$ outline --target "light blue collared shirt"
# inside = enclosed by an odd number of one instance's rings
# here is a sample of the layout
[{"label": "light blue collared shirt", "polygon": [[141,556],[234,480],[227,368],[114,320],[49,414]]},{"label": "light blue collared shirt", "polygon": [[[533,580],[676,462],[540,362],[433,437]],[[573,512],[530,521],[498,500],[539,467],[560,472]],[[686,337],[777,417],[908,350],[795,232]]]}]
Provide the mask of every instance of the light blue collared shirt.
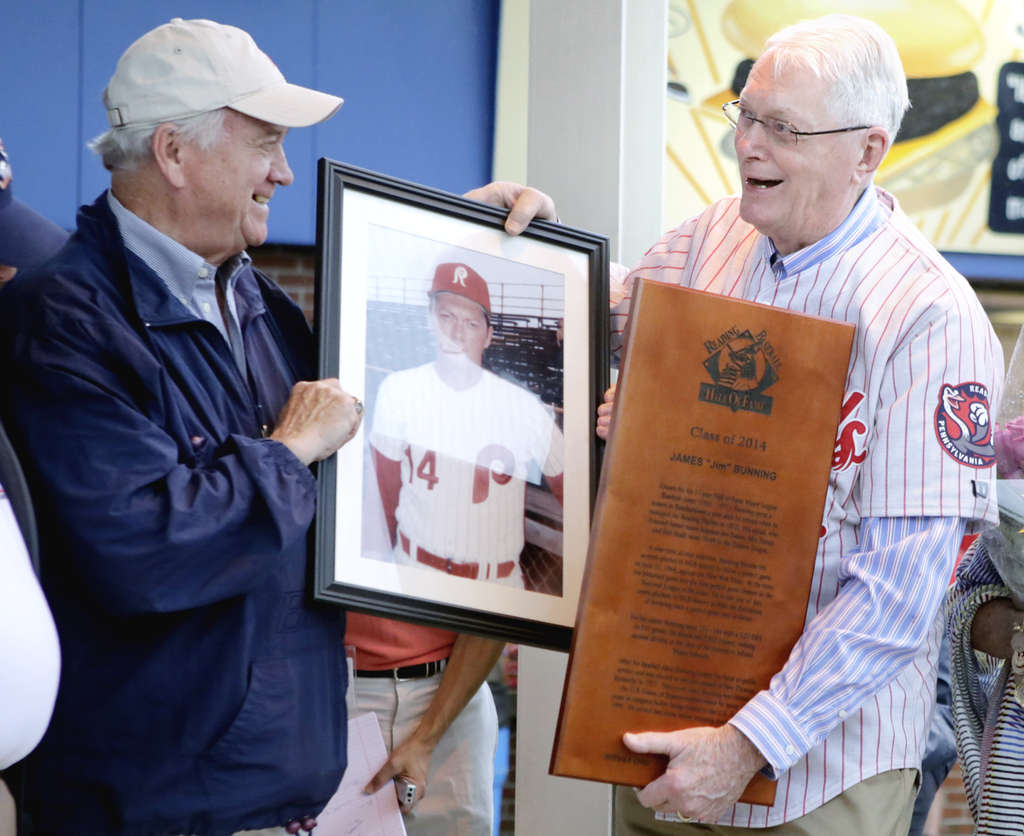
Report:
[{"label": "light blue collared shirt", "polygon": [[[246,375],[246,363],[241,338],[235,294],[235,286],[240,271],[251,262],[251,258],[244,252],[230,258],[218,269],[190,250],[131,212],[108,190],[108,204],[117,221],[125,247],[137,256],[158,275],[172,295],[193,315],[214,325],[225,339],[244,379]],[[225,295],[228,311],[228,322],[224,321],[217,299],[216,283],[218,271],[225,283]]]},{"label": "light blue collared shirt", "polygon": [[[919,650],[921,632],[933,622],[914,619],[890,605],[904,595],[926,603],[919,614],[939,612],[965,529],[965,520],[955,517],[871,518],[862,520],[859,547],[841,559],[839,584],[845,587],[843,601],[825,608],[807,625],[783,669],[772,678],[768,689],[757,694],[729,721],[749,738],[770,764],[761,771],[774,779],[827,736],[838,721],[854,713],[880,684],[892,680]],[[879,600],[879,589],[890,591],[892,600]],[[836,652],[833,643],[839,635],[843,652]]]},{"label": "light blue collared shirt", "polygon": [[770,266],[777,280],[781,280],[815,266],[836,254],[854,246],[876,231],[887,220],[887,211],[878,200],[873,185],[869,185],[860,196],[849,214],[839,226],[823,238],[807,247],[785,256],[779,254],[770,238],[765,238]]}]

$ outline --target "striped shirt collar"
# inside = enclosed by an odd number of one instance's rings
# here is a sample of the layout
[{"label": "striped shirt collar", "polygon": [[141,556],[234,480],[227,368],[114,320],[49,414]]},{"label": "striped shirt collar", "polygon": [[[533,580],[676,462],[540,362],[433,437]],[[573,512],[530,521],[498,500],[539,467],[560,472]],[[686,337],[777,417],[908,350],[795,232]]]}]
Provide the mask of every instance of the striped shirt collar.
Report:
[{"label": "striped shirt collar", "polygon": [[[180,243],[151,225],[122,205],[113,194],[112,190],[107,190],[108,204],[117,221],[125,247],[136,255],[159,276],[171,294],[177,298],[190,312],[201,318],[208,318],[198,309],[195,301],[197,284],[200,279],[213,279],[218,269]],[[227,287],[233,289],[239,270],[252,261],[249,255],[243,252],[225,262],[221,267],[221,272],[229,276]]]},{"label": "striped shirt collar", "polygon": [[786,256],[781,256],[768,236],[763,237],[764,253],[777,280],[781,280],[816,266],[836,254],[855,246],[878,229],[886,221],[887,212],[880,200],[873,185],[868,185],[849,214],[839,226],[819,241]]}]

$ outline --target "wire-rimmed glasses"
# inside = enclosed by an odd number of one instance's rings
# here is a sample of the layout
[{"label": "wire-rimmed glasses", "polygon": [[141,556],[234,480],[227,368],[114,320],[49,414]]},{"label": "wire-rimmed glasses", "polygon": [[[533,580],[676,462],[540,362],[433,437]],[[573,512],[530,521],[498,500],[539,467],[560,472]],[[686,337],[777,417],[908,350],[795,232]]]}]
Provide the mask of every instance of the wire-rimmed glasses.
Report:
[{"label": "wire-rimmed glasses", "polygon": [[736,99],[722,105],[722,111],[726,118],[738,133],[746,132],[755,123],[760,124],[771,141],[780,145],[797,145],[799,137],[833,134],[868,129],[871,125],[864,125],[817,131],[799,131],[792,123],[776,118],[762,118],[742,106],[740,100]]}]

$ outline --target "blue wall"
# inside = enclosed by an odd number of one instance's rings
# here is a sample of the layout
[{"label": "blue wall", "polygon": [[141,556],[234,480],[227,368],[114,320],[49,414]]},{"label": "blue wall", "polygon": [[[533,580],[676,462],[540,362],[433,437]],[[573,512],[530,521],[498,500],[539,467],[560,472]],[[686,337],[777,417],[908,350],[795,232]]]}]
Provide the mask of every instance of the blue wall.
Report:
[{"label": "blue wall", "polygon": [[76,206],[93,200],[108,183],[108,173],[84,144],[107,128],[101,95],[121,53],[138,35],[174,17],[206,17],[245,28],[291,81],[343,96],[346,104],[323,125],[291,131],[284,145],[297,180],[274,196],[270,229],[273,242],[309,244],[314,240],[316,159],[325,156],[449,191],[461,192],[490,180],[499,0],[290,0],[266,5],[232,0],[125,3],[115,0],[3,0],[0,70],[4,93],[0,110],[0,135],[14,166],[14,194],[68,229],[73,226]]}]

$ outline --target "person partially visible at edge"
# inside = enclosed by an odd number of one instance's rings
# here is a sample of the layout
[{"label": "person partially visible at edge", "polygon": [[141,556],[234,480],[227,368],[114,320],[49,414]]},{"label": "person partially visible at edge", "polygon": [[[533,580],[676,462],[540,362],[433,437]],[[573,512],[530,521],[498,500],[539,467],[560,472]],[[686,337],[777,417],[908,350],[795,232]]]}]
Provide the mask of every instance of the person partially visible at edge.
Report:
[{"label": "person partially visible at edge", "polygon": [[[111,187],[79,212],[76,231],[64,249],[29,281],[14,277],[0,307],[0,409],[25,464],[41,521],[42,581],[63,639],[64,672],[51,726],[28,765],[26,805],[38,832],[50,834],[226,834],[259,828],[274,833],[308,831],[341,778],[346,758],[344,619],[340,610],[312,605],[306,594],[306,535],[314,512],[315,481],[308,465],[330,455],[357,433],[362,405],[335,380],[314,380],[311,332],[297,305],[252,265],[245,250],[266,240],[271,199],[294,179],[281,144],[289,128],[319,123],[339,109],[341,98],[288,83],[246,32],[213,21],[176,19],[143,35],[122,56],[103,96],[110,129],[91,144],[111,173]],[[533,215],[553,216],[550,198],[514,184],[495,183],[470,195],[511,209],[505,229],[517,233]]]},{"label": "person partially visible at edge", "polygon": [[[485,278],[468,264],[446,261],[434,266],[428,312],[437,350],[432,362],[388,374],[378,390],[369,440],[393,557],[400,565],[524,589],[519,557],[524,545],[525,487],[531,471],[541,474],[561,502],[563,477],[562,434],[550,410],[531,392],[483,368],[484,353],[493,337],[491,293]],[[452,833],[490,834],[494,815],[493,774],[499,722],[486,678],[504,647],[502,641],[352,612],[348,620],[346,643],[356,647],[356,699],[360,710],[376,713],[390,756],[371,782],[371,790],[398,775],[416,786],[415,797],[401,807],[409,836],[447,836]]]},{"label": "person partially visible at edge", "polygon": [[37,832],[57,834],[221,834],[300,822],[316,814],[336,788],[345,765],[345,729],[340,711],[347,677],[337,638],[344,626],[339,612],[313,608],[305,601],[306,533],[313,514],[315,481],[308,465],[335,452],[360,426],[355,400],[336,380],[312,381],[310,334],[300,310],[251,264],[245,248],[263,243],[273,194],[294,180],[281,145],[287,130],[331,117],[342,100],[288,83],[245,31],[209,21],[176,19],[143,35],[122,56],[103,96],[110,129],[91,144],[111,173],[111,187],[79,212],[73,238],[43,269],[9,282],[0,311],[3,416],[25,466],[40,520],[42,580],[63,642],[64,672],[51,726],[27,766],[25,804]]},{"label": "person partially visible at edge", "polygon": [[997,491],[1000,507],[1000,526],[981,533],[958,566],[954,583],[947,596],[947,612],[951,653],[952,719],[965,792],[977,836],[1024,832],[1024,618],[1024,567],[1019,488],[1024,471],[1024,418],[1019,413],[1021,402],[1021,341],[1019,337],[1004,383],[1004,401],[994,435],[998,477]]},{"label": "person partially visible at edge", "polygon": [[359,428],[356,402],[337,380],[312,380],[310,335],[301,311],[252,265],[245,249],[264,243],[273,192],[294,180],[281,144],[289,128],[323,122],[341,106],[339,97],[289,84],[246,32],[211,21],[176,19],[145,34],[125,51],[102,97],[111,128],[90,144],[111,173],[111,188],[80,210],[72,240],[35,275],[10,281],[0,310],[0,356],[5,370],[0,405],[15,447],[22,456],[40,517],[42,579],[61,638],[65,666],[50,728],[27,765],[26,808],[37,832],[59,834],[225,834],[248,829],[308,824],[336,788],[345,765],[345,727],[338,709],[347,681],[336,637],[343,628],[341,613],[313,608],[305,599],[306,533],[313,511],[314,479],[308,465],[333,453]]},{"label": "person partially visible at edge", "polygon": [[948,594],[948,611],[952,648],[952,690],[953,720],[965,791],[977,836],[1024,832],[1024,715],[1024,611],[1014,599],[1012,589],[995,564],[989,550],[989,544],[980,539],[959,565],[955,583]]},{"label": "person partially visible at edge", "polygon": [[14,196],[14,177],[12,163],[0,139],[0,288],[20,270],[36,266],[57,252],[69,237],[67,231],[40,214]]},{"label": "person partially visible at edge", "polygon": [[[964,530],[996,517],[990,414],[1002,383],[1002,350],[973,291],[909,221],[894,197],[872,183],[908,106],[906,78],[893,39],[876,24],[850,15],[831,15],[785,28],[769,39],[737,100],[726,105],[741,177],[741,195],[719,201],[663,237],[631,272],[612,323],[618,336],[629,308],[629,285],[638,278],[658,280],[853,323],[856,328],[804,632],[772,681],[723,726],[625,734],[624,743],[633,751],[667,755],[666,772],[640,791],[620,787],[615,794],[616,834],[709,832],[742,833],[770,827],[775,834],[907,834],[934,700],[942,624],[939,609]],[[773,806],[738,803],[745,785],[759,772],[778,780]],[[598,434],[607,437],[615,389],[599,409]]]},{"label": "person partially visible at edge", "polygon": [[[0,772],[7,770],[36,747],[48,724],[57,692],[60,668],[60,651],[55,625],[36,576],[38,557],[37,532],[32,505],[22,470],[0,420],[0,696]],[[20,270],[30,269],[48,259],[67,241],[68,233],[14,197],[13,166],[0,141],[0,288]],[[9,776],[14,792],[19,794],[19,775],[4,775],[0,780],[0,833],[17,833],[11,813],[13,804],[4,783]]]}]

